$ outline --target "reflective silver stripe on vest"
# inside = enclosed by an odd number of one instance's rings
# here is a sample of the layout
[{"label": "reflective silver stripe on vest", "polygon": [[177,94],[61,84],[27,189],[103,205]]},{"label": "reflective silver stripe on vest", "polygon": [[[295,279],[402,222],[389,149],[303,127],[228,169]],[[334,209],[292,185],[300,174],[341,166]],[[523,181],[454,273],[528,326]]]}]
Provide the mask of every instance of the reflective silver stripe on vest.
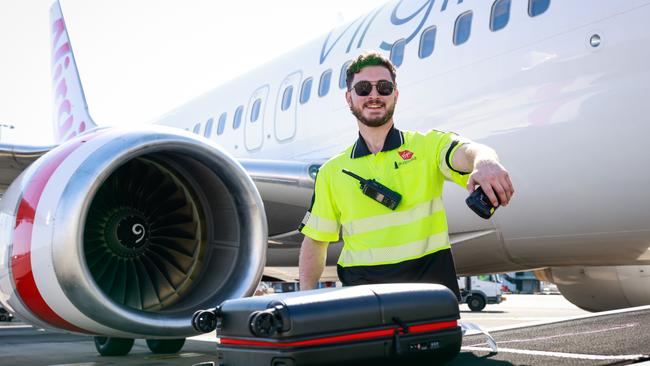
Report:
[{"label": "reflective silver stripe on vest", "polygon": [[351,221],[343,224],[343,232],[345,236],[350,236],[363,233],[395,226],[408,224],[425,218],[435,213],[443,210],[442,198],[438,197],[430,201],[420,204],[409,210],[398,212],[393,212],[383,215],[375,216]]},{"label": "reflective silver stripe on vest", "polygon": [[354,251],[343,249],[339,259],[339,264],[343,266],[349,266],[383,264],[397,263],[402,261],[420,257],[427,253],[435,251],[435,250],[449,245],[449,240],[448,233],[446,231],[432,235],[425,239],[392,247],[375,248],[359,251]]},{"label": "reflective silver stripe on vest", "polygon": [[339,224],[337,221],[319,217],[313,214],[308,213],[309,217],[306,216],[303,222],[306,226],[310,227],[320,232],[327,233],[334,233],[338,235],[340,228]]}]

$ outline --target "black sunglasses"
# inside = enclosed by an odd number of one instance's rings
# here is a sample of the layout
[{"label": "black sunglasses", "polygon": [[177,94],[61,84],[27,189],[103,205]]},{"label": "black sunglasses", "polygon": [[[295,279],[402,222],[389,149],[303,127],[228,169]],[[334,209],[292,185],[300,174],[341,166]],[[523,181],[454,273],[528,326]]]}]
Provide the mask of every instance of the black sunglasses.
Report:
[{"label": "black sunglasses", "polygon": [[394,86],[393,82],[386,80],[380,80],[375,84],[373,84],[369,81],[360,81],[353,86],[355,93],[359,96],[367,96],[371,93],[373,85],[375,85],[378,94],[384,96],[388,96],[392,94],[394,90]]}]

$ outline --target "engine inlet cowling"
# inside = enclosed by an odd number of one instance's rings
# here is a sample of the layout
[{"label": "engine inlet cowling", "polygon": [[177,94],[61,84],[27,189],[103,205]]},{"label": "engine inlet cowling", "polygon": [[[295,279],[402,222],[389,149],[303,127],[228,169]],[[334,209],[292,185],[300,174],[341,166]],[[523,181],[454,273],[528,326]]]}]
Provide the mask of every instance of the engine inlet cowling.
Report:
[{"label": "engine inlet cowling", "polygon": [[[196,334],[191,325],[192,315],[198,309],[212,308],[227,299],[251,295],[260,281],[266,257],[267,224],[262,201],[253,182],[238,162],[206,139],[165,127],[153,129],[104,129],[70,141],[40,158],[7,192],[2,207],[26,207],[17,205],[26,190],[37,184],[42,191],[37,207],[29,208],[34,216],[33,229],[24,248],[31,248],[31,275],[46,307],[31,305],[32,298],[9,298],[10,305],[31,322],[40,326],[114,337],[145,338],[178,338]],[[12,257],[7,257],[1,269],[5,270],[11,266]],[[9,226],[20,216],[14,212],[14,219],[5,218]]]}]

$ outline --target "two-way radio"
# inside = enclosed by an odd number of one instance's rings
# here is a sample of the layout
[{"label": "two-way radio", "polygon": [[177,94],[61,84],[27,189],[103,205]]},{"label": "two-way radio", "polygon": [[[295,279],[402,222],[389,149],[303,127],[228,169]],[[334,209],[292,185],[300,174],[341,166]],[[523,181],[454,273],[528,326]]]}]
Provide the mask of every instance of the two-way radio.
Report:
[{"label": "two-way radio", "polygon": [[471,209],[479,216],[484,219],[488,219],[495,213],[496,207],[492,205],[492,203],[483,190],[479,185],[474,192],[466,199],[466,203],[470,209]]},{"label": "two-way radio", "polygon": [[[392,190],[373,179],[365,179],[348,170],[343,169],[342,172],[354,178],[360,182],[360,187],[363,194],[392,210],[396,209],[402,198],[401,194]],[[479,216],[485,219],[489,219],[495,211],[496,207],[492,205],[489,199],[481,187],[479,186],[466,200],[467,205]]]},{"label": "two-way radio", "polygon": [[350,171],[343,169],[342,172],[356,179],[360,182],[360,187],[363,193],[367,196],[378,202],[391,210],[395,210],[402,198],[401,194],[390,189],[373,179],[368,180],[361,177]]}]

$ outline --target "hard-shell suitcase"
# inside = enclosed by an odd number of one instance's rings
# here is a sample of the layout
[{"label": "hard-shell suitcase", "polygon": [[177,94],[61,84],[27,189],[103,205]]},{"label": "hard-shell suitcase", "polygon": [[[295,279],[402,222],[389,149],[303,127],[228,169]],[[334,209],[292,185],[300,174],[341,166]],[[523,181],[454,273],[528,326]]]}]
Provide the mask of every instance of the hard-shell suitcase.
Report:
[{"label": "hard-shell suitcase", "polygon": [[197,312],[194,319],[195,327],[200,328],[197,323],[216,322],[218,342],[218,366],[257,366],[340,365],[344,364],[365,365],[391,364],[410,365],[433,365],[443,363],[457,355],[461,345],[461,329],[458,324],[459,312],[457,300],[454,294],[444,286],[431,284],[381,284],[308,291],[230,300],[209,311]]}]

